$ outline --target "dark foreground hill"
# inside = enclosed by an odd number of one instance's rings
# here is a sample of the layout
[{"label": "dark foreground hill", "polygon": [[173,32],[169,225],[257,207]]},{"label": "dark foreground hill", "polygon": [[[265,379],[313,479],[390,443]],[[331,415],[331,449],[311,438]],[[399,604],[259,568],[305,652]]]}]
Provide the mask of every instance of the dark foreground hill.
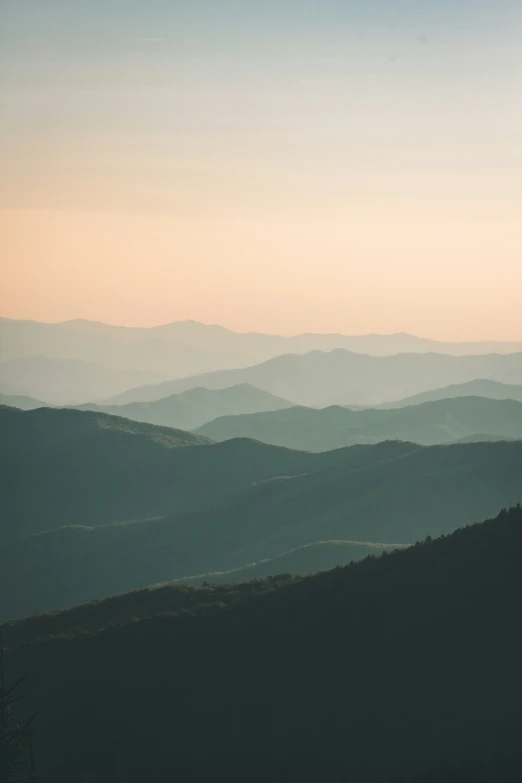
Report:
[{"label": "dark foreground hill", "polygon": [[122,405],[110,405],[102,406],[89,403],[76,407],[82,410],[94,410],[139,421],[188,430],[192,430],[220,416],[253,413],[263,411],[272,411],[290,407],[292,403],[248,384],[243,384],[227,388],[215,390],[203,388],[192,388],[180,394],[175,394],[165,398],[149,402],[139,402]]},{"label": "dark foreground hill", "polygon": [[452,399],[445,399],[397,409],[371,409],[355,410],[334,406],[320,410],[303,407],[296,407],[280,411],[219,418],[199,428],[197,432],[218,441],[236,437],[249,437],[277,445],[306,450],[321,451],[361,443],[371,443],[396,439],[428,445],[448,443],[486,433],[485,439],[491,437],[522,438],[522,402],[511,400],[497,400],[478,397],[463,397]]},{"label": "dark foreground hill", "polygon": [[[475,443],[422,448],[414,444],[391,442],[315,454],[289,451],[241,440],[220,444],[171,450],[179,459],[171,477],[179,503],[206,493],[207,506],[156,518],[95,527],[72,525],[33,536],[0,550],[0,617],[4,620],[113,595],[154,584],[243,568],[246,577],[253,562],[260,576],[285,570],[313,572],[324,566],[324,549],[316,546],[301,550],[301,557],[288,558],[288,551],[319,542],[349,541],[364,544],[406,545],[427,537],[452,532],[459,524],[472,522],[522,498],[522,442]],[[192,474],[192,494],[182,495],[187,459],[202,470]],[[257,467],[257,473],[272,471],[272,479],[254,481],[252,467],[262,449],[268,452]],[[364,546],[354,546],[350,559],[365,556]],[[337,559],[325,565],[347,562],[342,548],[337,550]],[[269,571],[264,570],[266,559],[273,559]],[[287,562],[277,563],[280,556]]]},{"label": "dark foreground hill", "polygon": [[[356,781],[360,783],[495,783],[522,779],[520,695],[522,691],[522,630],[518,620],[522,591],[522,511],[518,507],[490,521],[406,550],[299,580],[285,580],[193,590],[178,587],[135,594],[56,617],[43,618],[3,630],[6,643],[33,639],[32,643],[11,650],[6,662],[9,674],[27,673],[26,698],[18,707],[20,716],[39,710],[35,746],[39,780],[45,783],[121,783],[206,780],[227,781]],[[61,637],[35,640],[58,631]]]},{"label": "dark foreground hill", "polygon": [[10,541],[19,541],[32,534],[66,525],[87,525],[92,527],[171,514],[215,503],[232,492],[238,492],[257,482],[283,475],[295,475],[319,469],[338,459],[336,455],[317,455],[277,448],[245,440],[213,445],[207,438],[183,431],[141,423],[99,413],[47,408],[24,412],[0,406],[0,544]]}]

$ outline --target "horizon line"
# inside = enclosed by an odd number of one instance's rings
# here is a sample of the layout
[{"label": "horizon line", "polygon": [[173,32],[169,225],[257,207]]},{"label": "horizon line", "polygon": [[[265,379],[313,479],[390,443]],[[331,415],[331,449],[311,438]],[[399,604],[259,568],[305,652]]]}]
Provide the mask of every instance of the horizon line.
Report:
[{"label": "horizon line", "polygon": [[221,324],[215,323],[207,323],[193,319],[183,319],[156,324],[149,326],[141,326],[113,323],[109,323],[105,321],[79,317],[56,321],[45,321],[32,318],[14,318],[7,316],[0,316],[0,321],[8,321],[20,323],[30,323],[48,326],[63,326],[76,323],[84,323],[116,329],[133,329],[146,331],[184,324],[192,324],[206,328],[220,329],[238,336],[264,336],[290,340],[302,337],[342,337],[350,339],[377,338],[392,338],[402,337],[442,344],[454,345],[463,344],[476,345],[492,343],[515,344],[522,344],[522,338],[514,339],[483,338],[476,340],[446,340],[418,335],[413,333],[404,331],[392,332],[369,332],[363,333],[327,332],[317,332],[311,331],[286,334],[253,330],[243,331],[237,331]]}]

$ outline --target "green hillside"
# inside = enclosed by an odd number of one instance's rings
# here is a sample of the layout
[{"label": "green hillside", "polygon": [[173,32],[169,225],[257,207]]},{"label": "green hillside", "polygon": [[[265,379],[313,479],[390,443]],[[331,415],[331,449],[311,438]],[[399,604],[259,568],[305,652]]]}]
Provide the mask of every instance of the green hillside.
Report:
[{"label": "green hillside", "polygon": [[39,780],[47,783],[181,780],[276,781],[356,780],[360,783],[458,783],[488,783],[521,779],[522,757],[519,743],[522,635],[517,619],[522,598],[522,512],[518,508],[439,540],[306,578],[194,589],[178,587],[147,591],[2,628],[8,651],[5,668],[12,675],[27,673],[26,698],[17,706],[20,717],[39,709],[35,746]]},{"label": "green hillside", "polygon": [[[309,469],[291,477],[281,469],[276,473],[273,458],[281,456],[276,448],[239,440],[210,446],[172,450],[173,455],[192,456],[200,468],[200,455],[210,457],[206,471],[193,480],[192,494],[200,498],[196,488],[216,480],[215,463],[221,464],[230,490],[226,496],[222,480],[214,491],[214,504],[207,487],[207,507],[183,513],[180,505],[175,515],[123,524],[107,524],[96,528],[73,526],[52,530],[3,548],[0,558],[7,565],[0,573],[0,618],[10,619],[120,593],[153,584],[239,568],[318,541],[385,542],[389,545],[410,544],[422,538],[452,532],[459,524],[470,523],[522,498],[522,442],[475,443],[424,448],[405,443],[385,443],[370,447],[361,446],[316,455],[288,452],[296,470],[300,458]],[[273,477],[253,483],[249,462],[261,447],[267,450]],[[323,566],[320,551],[307,551],[306,571],[312,572]],[[240,463],[244,472],[242,489],[236,473]],[[229,447],[229,474],[222,452]],[[362,549],[350,556],[355,559],[366,554]],[[303,570],[300,562],[291,568]]]},{"label": "green hillside", "polygon": [[0,424],[2,432],[2,439],[0,443],[0,456],[28,456],[55,447],[79,447],[89,439],[108,438],[114,435],[135,436],[136,440],[131,444],[145,443],[166,448],[173,448],[182,446],[207,444],[211,442],[208,438],[172,428],[146,425],[122,418],[108,415],[101,412],[82,412],[68,409],[42,408],[25,411],[0,405]]},{"label": "green hillside", "polygon": [[522,402],[510,400],[498,400],[476,397],[464,397],[434,401],[399,409],[368,409],[356,410],[335,406],[320,410],[303,407],[296,407],[285,410],[234,417],[222,417],[199,428],[197,432],[218,441],[236,437],[251,437],[276,445],[315,451],[322,451],[360,443],[375,443],[390,439],[398,439],[428,445],[449,443],[483,433],[496,437],[522,438]]},{"label": "green hillside", "polygon": [[144,422],[189,430],[194,429],[219,416],[252,413],[262,411],[271,411],[289,407],[293,404],[247,383],[227,388],[214,390],[198,387],[151,402],[138,402],[121,405],[102,405],[86,404],[74,407],[81,410],[93,410]]}]

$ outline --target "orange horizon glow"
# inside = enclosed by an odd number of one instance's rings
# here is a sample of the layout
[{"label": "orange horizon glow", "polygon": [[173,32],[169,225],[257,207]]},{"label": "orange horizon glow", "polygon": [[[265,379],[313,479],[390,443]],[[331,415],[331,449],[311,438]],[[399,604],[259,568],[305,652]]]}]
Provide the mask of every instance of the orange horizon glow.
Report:
[{"label": "orange horizon glow", "polygon": [[[514,217],[476,224],[472,245],[468,240],[469,224],[463,220],[417,218],[413,226],[402,219],[353,214],[351,230],[346,229],[346,219],[327,217],[303,222],[286,218],[203,219],[60,212],[2,210],[0,214],[1,256],[9,261],[4,266],[0,313],[5,317],[53,322],[81,318],[128,326],[152,326],[182,319],[221,324],[234,330],[289,334],[308,332],[357,334],[408,332],[431,338],[454,341],[495,339],[522,340],[522,325],[519,306],[522,287],[522,267],[512,249],[518,223]],[[501,233],[504,241],[504,275],[491,275]],[[457,248],[467,256],[467,263],[439,262]],[[409,237],[407,252],[403,237]]]}]

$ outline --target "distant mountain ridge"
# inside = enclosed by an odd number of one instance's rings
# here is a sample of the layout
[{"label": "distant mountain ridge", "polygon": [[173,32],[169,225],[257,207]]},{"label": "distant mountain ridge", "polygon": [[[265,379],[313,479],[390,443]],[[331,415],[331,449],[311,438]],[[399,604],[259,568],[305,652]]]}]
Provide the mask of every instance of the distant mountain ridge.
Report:
[{"label": "distant mountain ridge", "polygon": [[4,362],[41,356],[59,361],[72,360],[102,364],[112,371],[142,373],[144,382],[184,376],[217,368],[240,366],[241,356],[230,356],[177,342],[159,330],[116,327],[85,321],[75,321],[53,324],[5,319],[0,319],[0,361]]},{"label": "distant mountain ridge", "polygon": [[270,444],[314,451],[322,451],[356,444],[375,443],[385,440],[400,440],[429,445],[449,443],[486,433],[495,438],[522,439],[522,402],[509,399],[500,400],[477,397],[457,397],[426,402],[406,407],[390,408],[366,408],[354,411],[343,407],[336,406],[318,410],[304,407],[296,407],[280,411],[219,418],[198,428],[196,432],[218,442],[239,436],[254,438]]},{"label": "distant mountain ridge", "polygon": [[[39,356],[55,362],[55,371],[64,374],[70,361],[94,363],[119,376],[122,381],[113,392],[101,383],[97,387],[93,384],[82,394],[75,389],[67,390],[67,399],[60,388],[55,396],[52,386],[38,386],[38,367],[34,367],[31,381],[20,385],[6,374],[6,367],[0,374],[0,391],[7,394],[27,394],[54,404],[96,402],[139,384],[155,383],[214,371],[255,365],[283,354],[304,354],[315,350],[328,351],[339,349],[378,356],[412,352],[420,353],[435,352],[450,355],[476,355],[490,353],[512,353],[522,351],[522,342],[501,342],[497,341],[458,343],[436,341],[402,333],[386,335],[303,334],[290,337],[257,333],[237,333],[216,325],[207,325],[192,321],[181,321],[151,328],[121,327],[78,319],[55,324],[0,318],[0,363],[30,361]],[[132,372],[136,378],[126,383],[125,376]],[[352,398],[345,402],[358,402]]]},{"label": "distant mountain ridge", "polygon": [[[10,333],[12,342],[20,341],[11,347],[5,345],[2,350],[7,353],[24,349],[23,331],[31,332],[30,338],[36,340],[38,328],[44,334],[67,334],[70,341],[73,335],[79,338],[106,338],[126,345],[139,344],[149,340],[163,341],[215,354],[231,354],[259,362],[283,353],[306,353],[312,350],[332,350],[338,348],[376,355],[410,352],[436,352],[455,355],[464,355],[494,353],[510,353],[522,351],[522,341],[496,341],[492,340],[455,342],[435,340],[406,333],[349,335],[336,333],[303,333],[292,336],[285,336],[255,332],[237,332],[215,324],[208,325],[194,320],[179,321],[152,327],[133,327],[117,326],[81,319],[52,323],[0,318],[0,335],[3,330]],[[19,356],[25,354],[17,353],[9,357]]]},{"label": "distant mountain ridge", "polygon": [[270,346],[298,346],[305,352],[316,349],[331,349],[340,347],[367,350],[372,344],[377,345],[393,342],[393,348],[399,352],[415,350],[415,346],[421,346],[422,352],[433,350],[437,346],[445,346],[442,352],[447,353],[446,346],[453,346],[458,353],[477,353],[500,352],[515,352],[522,349],[522,341],[483,340],[479,341],[444,341],[421,337],[404,332],[385,334],[372,333],[360,335],[336,333],[302,333],[290,336],[257,332],[240,332],[215,324],[207,324],[190,319],[149,327],[135,327],[121,326],[85,319],[74,319],[58,322],[41,322],[33,320],[0,317],[0,328],[16,330],[43,328],[55,331],[62,330],[70,334],[83,335],[105,335],[128,343],[141,342],[146,335],[164,338],[174,342],[213,351],[221,351],[225,348],[231,349],[242,343],[252,342]]},{"label": "distant mountain ridge", "polygon": [[[92,399],[118,393],[150,379],[151,375],[140,371],[111,369],[97,362],[85,361],[77,359],[58,359],[34,355],[29,357],[0,362],[0,393],[12,396],[29,396],[53,405],[75,404],[85,401],[85,397]],[[156,375],[157,380],[165,374]]]},{"label": "distant mountain ridge", "polygon": [[89,410],[102,411],[108,414],[126,417],[133,420],[188,430],[193,430],[219,416],[252,413],[263,411],[272,411],[289,407],[293,404],[247,383],[217,390],[211,390],[200,387],[195,387],[184,392],[151,402],[139,402],[120,405],[105,405],[86,404],[74,407],[80,410]]},{"label": "distant mountain ridge", "polygon": [[48,404],[42,401],[26,395],[12,395],[0,394],[0,405],[17,408],[24,410],[30,410],[41,407],[48,407]]},{"label": "distant mountain ridge", "polygon": [[478,378],[464,383],[451,385],[426,391],[394,402],[383,403],[378,407],[385,408],[396,408],[409,406],[442,399],[473,396],[502,400],[507,399],[522,401],[522,385],[509,384],[489,379]]},{"label": "distant mountain ridge", "polygon": [[314,351],[301,355],[281,355],[260,364],[246,368],[220,371],[131,389],[104,402],[110,404],[155,400],[198,386],[214,389],[247,383],[300,405],[323,407],[336,404],[347,405],[351,402],[358,404],[375,405],[395,399],[399,399],[453,383],[461,383],[480,378],[488,378],[505,383],[522,383],[522,352],[508,355],[492,354],[481,356],[450,356],[436,353],[420,354],[412,353],[381,357],[359,354],[340,349],[328,352]]}]

